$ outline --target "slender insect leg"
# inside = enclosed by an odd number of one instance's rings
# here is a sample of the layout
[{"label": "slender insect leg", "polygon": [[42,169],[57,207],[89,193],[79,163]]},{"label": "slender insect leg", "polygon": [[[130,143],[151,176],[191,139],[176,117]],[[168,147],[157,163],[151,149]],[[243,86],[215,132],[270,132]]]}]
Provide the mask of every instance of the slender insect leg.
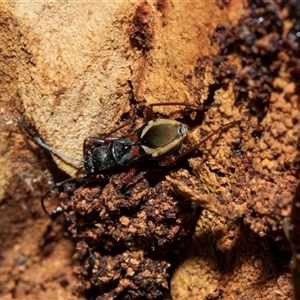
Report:
[{"label": "slender insect leg", "polygon": [[222,130],[226,129],[230,127],[234,124],[238,122],[239,122],[239,120],[237,121],[233,121],[224,125],[221,126],[207,135],[197,143],[193,145],[189,148],[178,155],[176,156],[171,156],[160,159],[159,162],[162,165],[167,165],[175,163],[177,161],[183,157],[187,155],[192,152],[210,139],[215,135],[222,131]]},{"label": "slender insect leg", "polygon": [[199,105],[190,103],[182,102],[169,102],[165,103],[154,103],[147,106],[146,115],[146,120],[147,122],[153,119],[153,107],[156,106],[180,106],[191,107],[199,110],[203,110],[209,108],[210,106]]},{"label": "slender insect leg", "polygon": [[45,201],[48,196],[53,190],[62,186],[66,183],[74,181],[84,180],[88,180],[87,175],[82,175],[82,176],[74,178],[69,178],[63,181],[57,183],[49,190],[42,196],[41,201],[41,205],[46,214],[50,216],[62,211],[62,207],[60,206],[59,206],[54,210],[50,213],[49,212],[46,207],[45,205]]},{"label": "slender insect leg", "polygon": [[127,126],[131,125],[132,121],[127,121],[122,124],[118,126],[104,136],[104,139],[116,132],[121,129]]},{"label": "slender insect leg", "polygon": [[132,184],[134,184],[143,179],[147,171],[139,171],[138,173],[138,169],[134,167],[132,167],[123,175],[119,177],[119,183],[121,186],[125,186],[127,188]]},{"label": "slender insect leg", "polygon": [[136,175],[137,171],[137,169],[133,167],[129,169],[124,175],[120,176],[120,178],[119,179],[121,184],[124,184],[129,183],[132,178]]},{"label": "slender insect leg", "polygon": [[83,147],[83,155],[85,158],[87,148],[88,148],[91,146],[99,146],[104,145],[113,141],[117,139],[118,138],[113,137],[109,137],[109,135],[110,135],[125,127],[130,125],[133,122],[129,121],[127,121],[122,124],[118,126],[108,133],[102,138],[98,137],[89,137],[84,140]]}]

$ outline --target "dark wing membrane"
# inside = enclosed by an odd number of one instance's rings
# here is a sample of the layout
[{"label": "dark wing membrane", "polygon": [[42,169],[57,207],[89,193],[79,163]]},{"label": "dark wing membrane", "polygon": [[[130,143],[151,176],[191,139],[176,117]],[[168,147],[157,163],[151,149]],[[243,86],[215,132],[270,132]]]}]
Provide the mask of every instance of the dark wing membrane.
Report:
[{"label": "dark wing membrane", "polygon": [[164,124],[159,124],[151,126],[148,131],[144,134],[141,140],[141,144],[150,148],[160,148],[164,147],[174,141],[179,136],[178,129],[178,125],[170,124],[166,123]]}]

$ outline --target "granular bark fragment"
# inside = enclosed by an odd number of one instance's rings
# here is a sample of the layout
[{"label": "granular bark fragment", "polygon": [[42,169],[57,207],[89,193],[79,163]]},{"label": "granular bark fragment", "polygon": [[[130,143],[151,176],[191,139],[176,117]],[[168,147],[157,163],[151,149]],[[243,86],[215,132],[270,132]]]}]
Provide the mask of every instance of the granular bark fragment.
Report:
[{"label": "granular bark fragment", "polygon": [[128,32],[129,34],[132,45],[144,51],[148,51],[151,49],[152,41],[154,35],[153,26],[151,23],[151,8],[147,1],[143,1],[136,9],[136,11],[133,17],[132,25]]},{"label": "granular bark fragment", "polygon": [[76,274],[82,279],[83,290],[91,287],[96,288],[98,295],[104,299],[160,299],[164,291],[168,289],[168,270],[170,258],[180,252],[191,232],[195,220],[197,205],[175,195],[171,186],[167,181],[157,181],[152,187],[145,178],[128,188],[124,188],[113,182],[118,177],[112,177],[109,183],[94,182],[82,185],[74,190],[74,194],[61,191],[60,196],[65,214],[70,223],[68,230],[77,242],[75,257],[79,264],[75,269]]}]

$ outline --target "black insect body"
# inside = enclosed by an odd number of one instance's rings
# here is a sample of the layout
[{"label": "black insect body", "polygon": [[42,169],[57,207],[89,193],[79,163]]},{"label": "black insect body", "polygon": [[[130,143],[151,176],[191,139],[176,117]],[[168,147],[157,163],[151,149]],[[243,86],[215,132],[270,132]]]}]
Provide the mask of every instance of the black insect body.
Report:
[{"label": "black insect body", "polygon": [[[212,136],[229,127],[237,121],[234,121],[221,126],[206,136],[197,143],[186,150],[175,156],[171,154],[181,146],[188,133],[188,129],[187,125],[177,121],[169,119],[157,119],[153,120],[153,106],[183,106],[201,110],[206,107],[188,103],[172,102],[170,103],[158,103],[152,104],[147,108],[146,119],[146,123],[131,134],[117,138],[110,136],[115,132],[128,125],[132,122],[127,122],[119,126],[102,138],[98,137],[89,137],[85,139],[83,148],[84,158],[82,159],[73,158],[59,152],[42,142],[40,138],[32,135],[21,118],[18,119],[19,123],[31,138],[40,146],[60,157],[68,159],[83,162],[85,169],[85,173],[84,178],[88,178],[94,175],[101,174],[105,174],[110,171],[124,166],[128,166],[143,160],[156,160],[162,165],[167,165],[172,164],[181,158],[189,154],[212,137]],[[56,184],[53,188],[59,187],[64,183],[69,181],[76,180],[72,178]],[[44,204],[44,200],[51,190],[42,198],[42,205],[47,214]]]},{"label": "black insect body", "polygon": [[188,132],[188,127],[178,121],[166,119],[158,119],[154,120],[151,120],[145,124],[131,135],[123,137],[117,138],[109,142],[104,139],[94,138],[90,138],[86,139],[86,143],[93,143],[93,146],[89,149],[85,151],[85,169],[88,174],[98,174],[104,171],[107,171],[117,167],[129,165],[146,158],[151,159],[156,159],[163,156],[168,153],[172,152],[179,147]]}]

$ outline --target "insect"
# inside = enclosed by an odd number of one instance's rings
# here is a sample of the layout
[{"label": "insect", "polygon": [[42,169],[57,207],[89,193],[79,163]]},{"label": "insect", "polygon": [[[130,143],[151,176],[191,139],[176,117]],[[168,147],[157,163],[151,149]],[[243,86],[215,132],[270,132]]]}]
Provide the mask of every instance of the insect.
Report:
[{"label": "insect", "polygon": [[[164,118],[153,119],[153,106],[180,106],[189,107],[198,110],[204,110],[206,106],[188,103],[176,102],[168,103],[155,103],[148,106],[146,112],[146,123],[131,134],[119,137],[110,136],[122,128],[131,124],[131,122],[127,122],[117,127],[103,137],[89,137],[84,140],[83,149],[83,159],[74,158],[59,152],[45,144],[40,138],[32,135],[21,117],[18,120],[19,123],[36,144],[60,157],[84,163],[85,173],[81,178],[89,178],[94,175],[106,173],[119,168],[131,165],[144,160],[156,160],[161,165],[168,165],[173,164],[180,159],[190,153],[203,144],[213,136],[223,130],[233,125],[236,121],[230,122],[219,127],[207,135],[194,145],[174,156],[174,151],[179,148],[189,132],[188,126],[178,121]],[[52,189],[77,178],[70,178],[62,182],[58,183],[42,197],[42,208],[49,214],[46,209],[43,201]]]}]

